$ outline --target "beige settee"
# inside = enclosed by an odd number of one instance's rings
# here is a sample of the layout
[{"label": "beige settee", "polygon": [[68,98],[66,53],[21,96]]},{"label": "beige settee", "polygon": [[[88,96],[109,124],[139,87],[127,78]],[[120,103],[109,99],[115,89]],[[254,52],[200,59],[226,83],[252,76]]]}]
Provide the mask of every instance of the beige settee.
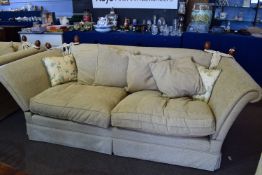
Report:
[{"label": "beige settee", "polygon": [[34,48],[30,48],[26,50],[23,50],[22,47],[21,43],[17,42],[0,42],[0,66],[6,64],[20,59],[37,53],[45,51],[45,48],[36,49]]},{"label": "beige settee", "polygon": [[[2,66],[9,63],[29,56],[41,52],[45,51],[44,47],[40,49],[30,48],[26,50],[23,50],[20,42],[0,42],[0,66]],[[0,113],[0,120],[4,118],[10,114],[18,109],[18,107],[16,103],[10,95],[3,86],[4,85],[0,84],[0,103],[2,111],[1,109]]]},{"label": "beige settee", "polygon": [[[24,112],[26,118],[27,132],[30,140],[42,141],[95,151],[103,153],[136,158],[178,165],[214,171],[220,167],[221,157],[221,148],[224,140],[230,128],[240,112],[248,102],[255,102],[261,99],[261,89],[256,83],[234,59],[223,57],[218,66],[222,71],[216,83],[208,103],[187,97],[177,98],[168,98],[157,90],[141,90],[131,93],[126,91],[127,81],[136,83],[137,79],[128,79],[126,71],[128,62],[123,56],[126,52],[138,53],[142,55],[169,56],[173,59],[178,59],[188,56],[192,57],[196,63],[208,67],[211,59],[211,54],[203,51],[190,49],[150,48],[127,46],[115,46],[83,44],[72,48],[78,69],[78,81],[51,87],[48,76],[42,62],[42,57],[61,56],[60,50],[52,50],[43,52],[9,64],[0,69],[1,81],[11,94]],[[143,70],[133,70],[137,74],[143,74]]]}]

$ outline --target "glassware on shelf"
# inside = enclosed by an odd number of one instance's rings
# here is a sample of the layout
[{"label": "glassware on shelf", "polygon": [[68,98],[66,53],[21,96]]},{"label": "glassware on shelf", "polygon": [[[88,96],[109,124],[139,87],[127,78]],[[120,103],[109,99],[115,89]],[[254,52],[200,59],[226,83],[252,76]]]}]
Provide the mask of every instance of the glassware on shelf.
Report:
[{"label": "glassware on shelf", "polygon": [[163,29],[163,33],[162,31],[163,35],[164,36],[169,36],[170,31],[168,26],[166,24]]},{"label": "glassware on shelf", "polygon": [[178,14],[183,15],[187,14],[186,13],[186,2],[179,2],[179,5]]},{"label": "glassware on shelf", "polygon": [[151,30],[152,25],[152,21],[151,20],[147,20],[146,24],[147,22],[147,31],[150,32]]},{"label": "glassware on shelf", "polygon": [[202,33],[206,33],[209,31],[209,27],[211,23],[212,17],[212,5],[214,4],[208,3],[195,3],[193,7],[192,13],[191,16],[191,22],[189,25],[187,30],[190,31],[198,32]]},{"label": "glassware on shelf", "polygon": [[152,29],[152,35],[157,35],[158,33],[158,26],[154,24],[153,23],[152,27],[151,31]]},{"label": "glassware on shelf", "polygon": [[153,17],[153,24],[156,25],[157,20],[157,16],[155,14]]},{"label": "glassware on shelf", "polygon": [[177,30],[178,28],[178,20],[177,19],[173,19],[173,24],[172,22],[173,28],[173,30]]},{"label": "glassware on shelf", "polygon": [[112,7],[109,14],[106,15],[106,19],[107,17],[109,21],[109,24],[113,25],[113,27],[117,27],[117,22],[118,24],[117,19],[118,21],[118,16],[115,12],[113,7]]}]

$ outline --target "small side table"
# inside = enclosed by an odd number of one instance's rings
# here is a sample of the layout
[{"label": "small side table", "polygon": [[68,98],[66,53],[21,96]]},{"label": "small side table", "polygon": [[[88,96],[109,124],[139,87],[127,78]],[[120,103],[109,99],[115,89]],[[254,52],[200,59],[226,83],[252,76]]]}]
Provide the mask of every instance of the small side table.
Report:
[{"label": "small side table", "polygon": [[260,159],[260,160],[258,164],[257,171],[256,169],[256,174],[254,175],[262,175],[262,153]]}]

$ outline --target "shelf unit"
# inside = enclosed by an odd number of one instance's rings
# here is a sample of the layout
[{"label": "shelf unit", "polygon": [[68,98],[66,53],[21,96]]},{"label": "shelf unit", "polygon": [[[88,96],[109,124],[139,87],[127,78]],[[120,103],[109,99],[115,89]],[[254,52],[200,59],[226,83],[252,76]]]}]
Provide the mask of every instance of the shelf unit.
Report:
[{"label": "shelf unit", "polygon": [[0,11],[0,26],[16,26],[29,27],[33,26],[33,21],[15,21],[14,19],[18,17],[41,17],[42,15],[42,11]]},{"label": "shelf unit", "polygon": [[[247,28],[251,26],[256,26],[261,27],[262,25],[262,8],[259,7],[259,2],[258,4],[247,7],[231,5],[227,6],[214,6],[214,13],[212,25],[215,26],[227,26],[228,22],[230,22],[230,26],[232,30],[246,29]],[[222,12],[226,13],[226,17],[221,19],[220,15],[221,13]]]}]

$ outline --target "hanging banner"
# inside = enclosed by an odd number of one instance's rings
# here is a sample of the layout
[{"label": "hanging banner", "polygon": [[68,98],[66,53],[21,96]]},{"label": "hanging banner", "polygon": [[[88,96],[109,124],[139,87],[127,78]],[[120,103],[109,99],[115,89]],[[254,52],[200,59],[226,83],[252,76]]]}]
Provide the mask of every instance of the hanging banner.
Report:
[{"label": "hanging banner", "polygon": [[92,0],[93,4],[93,8],[133,8],[152,9],[177,9],[178,4],[178,0]]}]

